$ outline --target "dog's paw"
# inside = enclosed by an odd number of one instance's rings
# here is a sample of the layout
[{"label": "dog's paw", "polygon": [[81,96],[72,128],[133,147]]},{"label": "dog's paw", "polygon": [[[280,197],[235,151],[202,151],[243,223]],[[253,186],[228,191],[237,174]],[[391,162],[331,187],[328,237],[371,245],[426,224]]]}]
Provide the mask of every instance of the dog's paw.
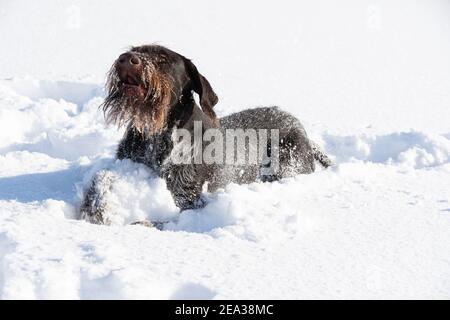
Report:
[{"label": "dog's paw", "polygon": [[139,225],[150,228],[155,228],[161,231],[164,229],[164,225],[168,223],[167,221],[161,222],[157,221],[153,221],[143,220],[141,221],[137,221],[130,224],[133,225]]}]

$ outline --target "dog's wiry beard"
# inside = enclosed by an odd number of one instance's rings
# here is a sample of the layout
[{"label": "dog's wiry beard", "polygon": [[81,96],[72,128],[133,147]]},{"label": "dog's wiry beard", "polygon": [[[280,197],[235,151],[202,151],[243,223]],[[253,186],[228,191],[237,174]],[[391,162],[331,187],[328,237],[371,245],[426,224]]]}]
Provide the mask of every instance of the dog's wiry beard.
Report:
[{"label": "dog's wiry beard", "polygon": [[140,56],[144,64],[140,79],[141,89],[146,93],[142,96],[138,95],[129,95],[125,93],[118,75],[115,64],[108,73],[106,85],[107,96],[102,106],[107,124],[115,124],[120,127],[126,125],[132,126],[141,133],[148,133],[152,134],[157,132],[164,128],[166,120],[167,112],[171,99],[171,94],[172,88],[171,83],[166,76],[157,70],[154,65],[148,58]]}]

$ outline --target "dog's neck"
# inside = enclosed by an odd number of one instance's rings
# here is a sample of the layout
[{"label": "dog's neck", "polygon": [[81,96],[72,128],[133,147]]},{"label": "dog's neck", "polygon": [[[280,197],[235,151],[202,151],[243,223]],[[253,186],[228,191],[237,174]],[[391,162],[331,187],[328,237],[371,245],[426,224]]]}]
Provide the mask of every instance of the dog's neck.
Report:
[{"label": "dog's neck", "polygon": [[167,115],[165,128],[170,130],[175,127],[182,127],[188,122],[192,115],[196,104],[191,91],[186,91],[181,94],[174,105],[170,106],[169,110]]}]

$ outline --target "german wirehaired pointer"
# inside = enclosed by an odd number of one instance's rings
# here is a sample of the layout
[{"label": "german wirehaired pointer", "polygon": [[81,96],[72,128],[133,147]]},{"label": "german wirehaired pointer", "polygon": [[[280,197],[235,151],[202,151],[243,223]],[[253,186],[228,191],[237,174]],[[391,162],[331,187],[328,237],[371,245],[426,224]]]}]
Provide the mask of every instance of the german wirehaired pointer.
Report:
[{"label": "german wirehaired pointer", "polygon": [[[218,119],[213,109],[218,100],[209,82],[189,59],[164,47],[155,45],[146,45],[135,47],[121,55],[114,63],[108,75],[106,86],[107,95],[103,104],[106,122],[128,127],[125,134],[117,149],[117,159],[126,159],[145,164],[164,179],[176,205],[182,210],[201,207],[205,204],[201,194],[205,182],[210,193],[231,182],[242,184],[258,181],[271,181],[300,174],[309,174],[315,170],[315,160],[327,168],[331,163],[330,159],[309,139],[301,123],[293,116],[275,107],[269,107],[250,109]],[[104,193],[108,191],[109,177],[106,171],[101,171],[95,176],[85,193],[84,199],[80,209],[82,218],[94,223],[110,224],[106,214],[107,206],[104,199]],[[243,136],[244,148],[228,157],[231,151],[225,150],[227,160],[234,159],[256,150],[258,157],[256,162],[243,161],[234,163],[224,160],[222,149],[229,149],[228,131],[233,131],[238,140],[237,130]],[[181,152],[193,161],[181,161],[176,157],[180,145],[186,145],[186,141],[190,143],[190,147]],[[207,151],[209,146],[210,155],[217,161],[210,161],[197,157],[203,150]],[[193,133],[191,137],[182,143],[178,134],[181,129],[188,133]],[[200,106],[194,101],[193,92],[198,93]],[[214,141],[217,148],[211,153],[211,146]],[[250,159],[250,155],[246,155],[244,160]],[[272,166],[275,162],[275,152],[277,165]],[[231,140],[233,148],[235,140]],[[201,140],[194,140],[200,136]]]}]

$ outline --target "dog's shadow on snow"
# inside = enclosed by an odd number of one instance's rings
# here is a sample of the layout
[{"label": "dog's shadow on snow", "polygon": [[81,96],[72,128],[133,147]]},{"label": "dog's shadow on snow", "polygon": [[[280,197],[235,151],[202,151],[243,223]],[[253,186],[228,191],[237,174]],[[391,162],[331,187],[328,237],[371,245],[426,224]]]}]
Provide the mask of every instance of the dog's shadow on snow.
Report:
[{"label": "dog's shadow on snow", "polygon": [[74,166],[64,170],[42,173],[27,174],[0,178],[0,200],[14,200],[22,202],[43,201],[41,200],[51,199],[67,201],[73,200],[75,192],[75,183],[83,179],[83,168]]}]

